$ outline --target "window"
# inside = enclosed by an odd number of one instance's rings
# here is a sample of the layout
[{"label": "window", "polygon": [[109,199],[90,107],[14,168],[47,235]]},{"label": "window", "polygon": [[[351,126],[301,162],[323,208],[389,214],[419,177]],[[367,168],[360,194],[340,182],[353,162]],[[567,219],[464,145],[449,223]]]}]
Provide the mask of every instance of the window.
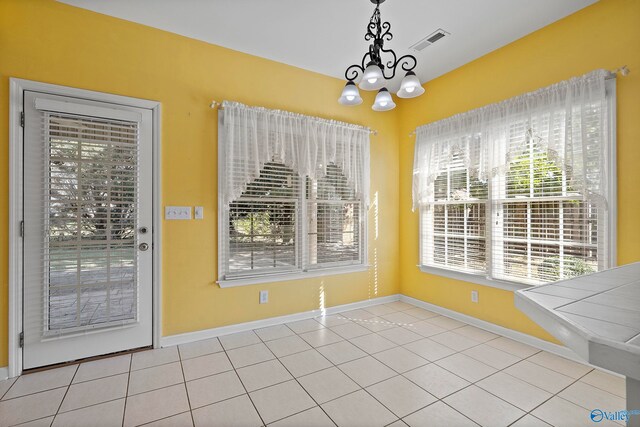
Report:
[{"label": "window", "polygon": [[361,236],[364,231],[360,226],[363,218],[361,214],[363,210],[362,202],[348,183],[346,178],[341,172],[339,167],[335,165],[328,165],[326,175],[316,181],[307,179],[307,194],[306,198],[307,210],[305,217],[308,223],[307,231],[308,239],[308,262],[309,268],[318,268],[359,263],[362,256],[361,249]]},{"label": "window", "polygon": [[366,208],[368,201],[369,130],[356,126],[277,111],[245,106],[241,104],[225,102],[219,126],[219,181],[221,210],[219,220],[219,281],[222,286],[288,279],[316,275],[361,270],[366,268]]},{"label": "window", "polygon": [[611,209],[615,207],[615,193],[611,188],[615,181],[614,146],[612,142],[610,115],[615,87],[602,71],[594,73],[494,105],[460,115],[419,129],[414,170],[414,206],[420,210],[420,264],[423,270],[433,272],[434,268],[469,274],[495,280],[536,285],[598,271],[613,265],[612,235],[615,225]]},{"label": "window", "polygon": [[298,235],[298,224],[297,215],[300,193],[299,178],[292,170],[281,164],[272,162],[265,165],[257,179],[250,183],[238,199],[230,203],[228,227],[229,257],[227,275],[250,273],[265,271],[277,272],[290,271],[297,269]]}]

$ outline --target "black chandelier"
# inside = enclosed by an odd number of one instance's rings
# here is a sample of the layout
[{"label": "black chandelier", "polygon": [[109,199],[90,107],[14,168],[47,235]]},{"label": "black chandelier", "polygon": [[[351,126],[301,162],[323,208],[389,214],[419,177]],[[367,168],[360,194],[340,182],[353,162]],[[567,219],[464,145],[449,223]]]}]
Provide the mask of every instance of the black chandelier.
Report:
[{"label": "black chandelier", "polygon": [[365,90],[379,90],[372,109],[376,111],[387,111],[392,109],[396,106],[391,95],[385,86],[387,80],[393,79],[400,68],[406,73],[397,95],[401,98],[411,98],[416,97],[424,93],[424,89],[413,71],[417,64],[416,58],[412,55],[408,54],[398,58],[393,49],[384,49],[384,42],[392,40],[391,26],[389,22],[382,22],[380,14],[380,4],[386,0],[371,0],[376,6],[367,28],[364,39],[371,42],[369,49],[364,55],[360,64],[355,64],[348,67],[345,72],[346,84],[341,96],[338,101],[343,105],[358,105],[362,103],[362,99],[354,81],[360,76],[359,88]]}]

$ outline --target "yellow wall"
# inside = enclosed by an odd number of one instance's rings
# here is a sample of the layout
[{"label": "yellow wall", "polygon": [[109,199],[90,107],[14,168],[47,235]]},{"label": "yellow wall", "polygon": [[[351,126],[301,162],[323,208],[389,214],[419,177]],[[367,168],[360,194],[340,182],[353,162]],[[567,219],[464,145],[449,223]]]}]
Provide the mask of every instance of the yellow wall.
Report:
[{"label": "yellow wall", "polygon": [[[163,336],[314,309],[320,305],[320,289],[324,289],[326,307],[399,292],[543,338],[551,338],[514,308],[510,292],[422,274],[417,269],[417,215],[411,212],[411,177],[413,144],[406,135],[419,125],[507,98],[598,68],[614,69],[627,63],[633,74],[618,81],[618,106],[619,264],[640,260],[640,228],[635,223],[640,202],[636,196],[640,178],[640,100],[640,0],[602,0],[598,3],[426,84],[427,94],[416,100],[400,100],[398,109],[390,113],[371,113],[371,93],[360,108],[350,109],[336,104],[343,81],[47,0],[0,0],[0,165],[0,367],[7,364],[8,224],[8,77],[15,77],[161,101],[162,107],[163,205],[205,206],[205,221],[163,222]],[[284,283],[221,289],[217,287],[217,230],[216,113],[207,107],[210,101],[226,99],[357,123],[380,131],[372,140],[372,207],[369,213],[369,254],[372,267],[369,272]],[[270,304],[258,305],[258,289],[270,290]],[[470,304],[470,289],[480,289],[480,304]]]},{"label": "yellow wall", "polygon": [[[426,94],[419,98],[401,103],[398,111],[400,122],[400,197],[401,267],[402,293],[417,298],[507,327],[547,339],[553,339],[513,306],[513,293],[492,288],[421,273],[416,266],[418,259],[418,215],[411,211],[411,184],[414,143],[407,140],[407,134],[418,126],[499,101],[582,74],[598,68],[614,69],[626,64],[633,71],[629,76],[618,79],[617,93],[618,229],[618,264],[624,264],[640,260],[640,230],[639,221],[640,151],[640,0],[602,0],[597,3],[478,59],[428,83]],[[473,288],[479,290],[479,304],[471,303],[470,293]]]},{"label": "yellow wall", "polygon": [[[161,101],[162,107],[163,205],[205,206],[205,219],[201,221],[171,221],[163,223],[163,336],[315,309],[320,305],[320,288],[324,289],[326,306],[338,305],[399,292],[398,149],[396,115],[371,112],[372,97],[359,108],[340,107],[336,102],[344,83],[339,80],[162,31],[47,0],[0,0],[0,186],[0,367],[7,365],[8,235],[8,78],[13,77]],[[282,283],[221,289],[215,284],[217,277],[217,114],[208,107],[212,99],[226,99],[356,123],[379,130],[378,136],[371,139],[371,197],[378,204],[369,211],[369,254],[372,267],[368,272]],[[270,291],[269,304],[258,305],[258,291],[262,288]],[[377,223],[378,239],[373,231]]]}]

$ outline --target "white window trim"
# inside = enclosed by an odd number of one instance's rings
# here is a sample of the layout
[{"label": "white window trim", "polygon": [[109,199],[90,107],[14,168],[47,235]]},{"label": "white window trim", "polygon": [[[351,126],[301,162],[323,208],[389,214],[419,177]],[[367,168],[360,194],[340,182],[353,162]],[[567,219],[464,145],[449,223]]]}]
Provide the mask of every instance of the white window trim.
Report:
[{"label": "white window trim", "polygon": [[[615,76],[606,79],[605,85],[609,116],[608,121],[609,147],[609,163],[608,196],[609,194],[607,220],[607,255],[609,268],[617,267],[617,166],[616,157],[617,153],[616,88],[616,81]],[[536,286],[529,284],[486,277],[484,274],[476,274],[450,269],[418,264],[417,266],[421,272],[505,290],[512,291]],[[419,218],[419,260],[422,256],[423,244],[422,234],[423,228],[420,210],[418,214]],[[493,244],[492,232],[487,238],[487,247],[491,248]],[[487,271],[493,271],[492,261],[489,261],[487,266]],[[493,203],[491,199],[491,184],[489,205]],[[489,256],[489,260],[495,257]]]},{"label": "white window trim", "polygon": [[226,288],[256,284],[278,282],[298,280],[310,278],[361,272],[367,271],[370,265],[362,264],[344,267],[335,267],[303,271],[299,271],[291,273],[267,274],[263,274],[259,276],[253,276],[224,280],[218,280],[217,282],[220,288]]},{"label": "white window trim", "polygon": [[[219,177],[226,177],[224,142],[224,111],[219,109],[218,120],[218,243],[217,249],[218,253],[218,278],[216,282],[220,288],[227,288],[257,284],[291,281],[311,278],[362,272],[369,270],[368,257],[368,207],[365,202],[361,201],[361,250],[361,262],[356,264],[330,266],[307,269],[299,269],[284,273],[260,273],[228,279],[221,279],[224,275],[224,267],[226,263],[223,251],[219,250],[225,243],[224,239],[228,234],[225,230],[225,204],[223,198],[225,181]],[[306,223],[305,219],[306,215],[306,201],[301,191],[301,208],[305,214],[302,215],[303,221],[296,229],[304,236],[306,232]],[[300,241],[301,246],[297,248],[298,256],[301,256],[304,242]],[[370,185],[369,181],[364,185]]]}]

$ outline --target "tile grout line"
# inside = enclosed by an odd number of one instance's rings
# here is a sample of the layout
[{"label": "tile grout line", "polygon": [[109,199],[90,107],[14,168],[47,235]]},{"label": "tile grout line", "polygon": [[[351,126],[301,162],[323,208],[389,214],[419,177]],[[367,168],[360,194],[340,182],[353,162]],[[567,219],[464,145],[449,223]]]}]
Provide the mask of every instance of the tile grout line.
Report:
[{"label": "tile grout line", "polygon": [[[367,388],[383,382],[397,377],[401,377],[408,380],[408,379],[383,362],[375,358],[374,354],[380,353],[395,348],[402,348],[402,345],[396,343],[383,336],[378,334],[376,331],[372,331],[372,333],[354,337],[350,339],[345,339],[346,341],[355,346],[365,353],[365,356],[351,360],[338,365],[334,364],[329,360],[334,366],[336,368],[345,375],[349,378],[357,385],[361,388],[360,389],[335,398],[323,403],[325,404],[330,402],[358,392],[362,390],[377,402],[383,407],[391,414],[397,418],[397,419],[390,423],[389,425],[402,420],[403,417],[399,416],[382,402],[370,393]],[[366,357],[370,357],[382,364],[392,371],[395,375],[391,377],[370,384],[366,387],[362,386],[350,376],[344,370],[339,367],[342,365],[366,358]],[[374,334],[393,343],[394,347],[384,350],[379,351],[375,353],[370,353],[360,347],[356,344],[350,341],[351,339],[358,338],[362,336],[368,336]],[[399,327],[406,329],[402,325],[398,325],[394,322],[389,322]],[[424,338],[419,334],[416,335],[420,335],[421,338],[407,343],[414,342],[418,341]],[[425,406],[418,409],[418,411],[421,410],[430,405],[430,404]],[[435,397],[430,393],[423,389],[428,395]],[[416,355],[417,356],[424,360],[426,360],[420,356]],[[394,313],[403,312],[404,311],[398,311]],[[428,364],[432,363],[427,360]],[[432,404],[436,402],[432,402]]]},{"label": "tile grout line", "polygon": [[[446,402],[443,400],[457,393],[474,385],[479,388],[495,397],[516,408],[520,410],[525,411],[524,410],[511,403],[506,401],[498,396],[476,385],[478,382],[483,380],[498,373],[503,371],[503,370],[539,353],[539,351],[524,358],[520,358],[520,356],[514,355],[510,353],[504,352],[520,359],[502,369],[493,368],[493,367],[483,362],[463,353],[465,351],[472,348],[485,344],[489,342],[497,339],[502,336],[498,336],[496,337],[460,351],[454,349],[450,349],[456,352],[454,353],[435,360],[434,362],[424,359],[430,362],[426,365],[422,365],[422,367],[430,364],[434,364],[440,368],[457,377],[469,383],[469,384],[453,392],[446,395],[441,398],[434,396],[439,401],[451,408],[453,410],[471,420],[471,418],[452,407]],[[438,364],[435,362],[457,354],[462,354],[475,360],[489,367],[497,370],[491,374],[478,380],[473,382],[468,380]],[[413,381],[409,378],[405,376],[406,372],[405,373],[399,374],[423,390],[430,394],[430,392],[418,384]],[[404,417],[408,416],[425,408],[426,406],[422,408],[412,412]],[[470,338],[465,336],[465,338],[470,339],[473,341],[477,341]],[[443,344],[440,344],[448,348],[450,348]],[[429,406],[437,402],[432,402]],[[497,350],[505,352],[503,350],[497,349]],[[411,351],[410,348],[406,350]],[[535,386],[527,382],[529,384],[535,387]],[[413,353],[419,356],[417,353]],[[419,367],[414,369],[419,369]],[[411,370],[407,372],[413,371]],[[476,422],[472,420],[474,423]]]},{"label": "tile grout line", "polygon": [[[557,397],[575,405],[582,408],[580,405],[578,405],[565,399],[558,394],[562,392],[578,382],[592,371],[594,370],[592,368],[591,370],[577,378],[572,382],[566,386],[554,393],[550,397],[539,404],[533,408],[529,411],[528,411],[522,416],[513,422],[511,425],[528,415],[535,416],[533,417],[538,418],[532,412],[551,400],[555,397]],[[584,409],[588,411],[588,408],[583,408]],[[547,422],[546,420],[542,419],[542,421]]]},{"label": "tile grout line", "polygon": [[89,408],[100,405],[105,403],[109,403],[125,399],[125,397],[119,397],[115,398],[99,402],[80,407],[70,410],[62,412],[58,412],[57,415],[68,414],[68,413],[78,411],[84,409]]},{"label": "tile grout line", "polygon": [[[621,396],[611,391],[602,388],[598,386],[582,380],[582,376],[581,380],[583,383],[602,391],[624,400],[626,399],[626,396]],[[595,367],[594,369],[585,375],[585,376],[597,370]]]},{"label": "tile grout line", "polygon": [[[512,424],[516,423],[518,421],[528,415],[530,415],[536,418],[532,413],[535,410],[546,403],[554,397],[562,398],[557,395],[579,381],[591,372],[594,369],[591,369],[587,372],[576,379],[555,370],[539,364],[529,359],[530,359],[543,351],[539,351],[521,360],[525,361],[525,360],[538,366],[544,368],[553,372],[557,374],[563,375],[573,379],[573,381],[565,387],[561,389],[554,393],[547,390],[541,388],[523,379],[514,376],[504,371],[504,373],[524,382],[529,385],[546,392],[552,395],[530,410],[525,412],[525,414],[515,420]],[[520,408],[518,409],[525,410]],[[545,422],[547,421],[541,420]]]},{"label": "tile grout line", "polygon": [[[342,340],[331,343],[325,344],[315,347],[302,338],[300,335],[303,334],[316,331],[320,329],[316,329],[299,333],[293,332],[293,335],[283,337],[251,344],[241,346],[228,349],[223,349],[226,351],[231,351],[252,346],[259,344],[265,344],[275,357],[279,359],[297,354],[314,349],[325,347],[342,342],[350,342],[351,339],[356,338],[377,334],[377,332],[371,331],[365,334],[353,337],[354,338],[346,338],[333,331],[330,332],[336,333]],[[278,340],[289,338],[294,336],[300,338],[304,342],[310,347],[308,348],[290,353],[280,356],[275,355],[271,349],[268,344]],[[191,358],[185,360],[190,360],[206,356],[224,351],[221,350],[220,351],[199,356]],[[265,361],[242,366],[241,368],[243,368],[256,365]],[[327,329],[331,330],[331,328],[323,327],[322,329]],[[252,330],[253,333],[256,330]],[[420,338],[424,340],[424,337]],[[148,369],[147,367],[142,369]]]},{"label": "tile grout line", "polygon": [[[18,380],[21,377],[19,376],[15,378],[15,379],[11,384],[7,390],[1,395],[0,396],[0,402],[3,401],[4,396],[6,396]],[[7,380],[3,380],[5,381],[9,381],[10,379],[9,377]],[[8,398],[7,400],[9,400]]]},{"label": "tile grout line", "polygon": [[[454,408],[443,400],[453,395],[474,385],[484,391],[512,406],[519,410],[524,411],[526,416],[526,411],[490,392],[477,385],[477,383],[487,378],[496,374],[509,367],[521,362],[521,361],[525,359],[521,359],[506,367],[476,381],[472,382],[445,368],[441,366],[434,362],[430,362],[429,364],[434,364],[442,369],[455,376],[469,383],[469,384],[444,396],[441,399],[434,395],[412,380],[404,375],[407,373],[399,374],[420,388],[436,398],[437,400],[424,407],[423,407],[408,414],[401,418],[403,419],[421,410],[438,402],[442,403],[461,415],[473,422],[474,424],[479,425],[476,421],[472,420],[470,417]],[[462,351],[468,350],[466,349],[444,357],[444,358],[458,354],[462,353]],[[427,366],[426,364],[421,367]],[[480,362],[484,364],[484,362],[478,361]],[[527,357],[534,356],[531,355]],[[437,360],[442,360],[442,358]],[[414,369],[419,369],[419,367]],[[411,370],[407,372],[413,371]]]},{"label": "tile grout line", "polygon": [[33,420],[23,422],[19,424],[15,424],[10,426],[13,427],[18,427],[26,425],[24,424],[29,424],[38,421],[43,420],[47,418],[52,417],[51,423],[48,425],[51,426],[55,417],[55,415],[49,415],[43,417],[37,418]]},{"label": "tile grout line", "polygon": [[[403,346],[401,345],[396,343],[381,335],[374,331],[372,331],[368,330],[372,333],[370,333],[350,338],[344,338],[343,336],[343,340],[350,343],[350,344],[354,345],[365,353],[365,356],[364,356],[354,359],[351,360],[338,365],[335,364],[329,360],[330,363],[335,367],[340,370],[340,371],[354,382],[360,389],[335,398],[323,403],[324,404],[330,402],[357,392],[361,390],[362,390],[370,396],[376,401],[378,402],[393,415],[398,419],[393,422],[403,419],[399,417],[383,403],[381,402],[374,396],[364,387],[363,387],[359,384],[345,372],[340,368],[340,365],[341,365],[352,362],[358,360],[363,359],[367,357],[371,357],[375,360],[387,367],[393,372],[397,374],[389,378],[386,378],[382,380],[368,385],[367,387],[371,387],[375,385],[393,378],[400,376],[406,379],[409,379],[405,377],[402,374],[398,373],[392,368],[375,358],[374,354],[376,354],[394,348],[398,348]],[[370,353],[359,347],[355,344],[351,342],[351,339],[359,338],[360,337],[374,335],[374,334],[394,344],[394,347],[393,347],[389,349],[379,351],[374,353]],[[403,326],[404,325],[410,325],[408,324],[400,324],[393,322],[389,321],[391,324],[396,325],[392,327],[399,327],[404,329],[408,329]],[[464,324],[455,328],[444,331],[441,333],[444,333],[452,331],[453,329],[457,329],[468,325]],[[415,342],[425,338],[421,335],[418,333],[416,334],[420,336],[420,338],[413,341],[408,342],[404,345],[411,343],[411,342]],[[357,321],[362,319],[349,319],[354,323],[359,324]],[[419,357],[429,362],[426,364],[433,363],[428,360],[423,358],[419,355],[416,355]],[[400,312],[404,312],[402,311],[397,311],[392,313],[388,313],[388,315]],[[434,397],[432,394],[420,387],[423,390],[430,395]],[[321,372],[322,370],[314,372],[308,374],[306,375],[310,375],[314,373]],[[430,405],[426,405],[426,406],[419,409],[418,410],[424,409],[425,407]],[[463,336],[464,338],[471,339],[465,336]],[[416,319],[420,322],[422,320]],[[496,337],[492,339],[496,339],[499,337]],[[481,346],[482,343],[477,344]],[[417,386],[419,386],[418,385],[414,383],[410,381]],[[436,402],[432,402],[431,404],[435,403]],[[316,349],[317,352],[317,348],[312,348]],[[331,369],[329,368],[324,368],[327,369]],[[421,366],[425,366],[427,365],[423,365]],[[437,396],[436,399],[438,400]],[[390,329],[392,328],[387,328]],[[319,346],[322,347],[324,346]]]},{"label": "tile grout line", "polygon": [[59,404],[57,409],[51,422],[50,427],[55,421],[56,417],[57,417],[71,386],[72,383],[73,385],[73,380],[77,374],[77,373],[79,369],[79,365],[80,364],[76,365],[76,368],[68,385],[66,389],[63,397]]},{"label": "tile grout line", "polygon": [[[283,363],[280,360],[267,345],[263,342],[265,346],[274,357],[282,364],[284,368],[291,376],[296,382],[301,389],[305,392],[314,403],[314,404],[322,410],[325,414],[336,426],[338,425],[330,416],[313,397],[299,381],[297,377],[291,373],[291,372],[287,366]],[[272,423],[274,423],[290,417],[298,414],[314,408],[307,408],[297,413],[289,415],[280,419],[272,421]],[[326,360],[331,364],[333,365],[333,363],[325,357],[312,346],[312,349],[316,351],[322,357]],[[315,321],[324,327],[325,326],[321,324],[314,318],[311,319]],[[310,332],[312,331],[308,331],[306,332]],[[298,336],[300,335],[296,333]],[[262,340],[260,337],[259,338]],[[310,373],[311,374],[314,372]]]},{"label": "tile grout line", "polygon": [[[67,386],[61,386],[45,389],[38,391],[18,396],[3,400],[0,400],[0,402],[5,402],[37,394],[45,392],[50,391],[64,387],[69,387],[73,385],[85,384],[89,382],[101,380],[113,377],[120,375],[128,374],[131,372],[136,372],[167,365],[173,363],[177,363],[177,361],[173,361],[171,362],[163,363],[156,365],[131,371],[123,372],[116,373],[78,382],[72,383]],[[79,370],[79,368],[82,363],[77,364]],[[157,389],[153,389],[148,391],[159,390]],[[73,366],[74,365],[68,365],[64,367]],[[144,393],[137,393],[136,395]],[[116,398],[111,400],[117,400]],[[93,405],[87,405],[90,406],[95,406]],[[16,378],[20,378],[20,376]]]},{"label": "tile grout line", "polygon": [[14,397],[0,401],[0,403],[8,402],[22,398],[30,396],[55,390],[60,389],[65,387],[69,387],[69,385],[65,386],[66,385],[61,385],[59,386],[42,390],[26,394]]},{"label": "tile grout line", "polygon": [[[319,372],[333,368],[336,368],[359,387],[359,389],[334,398],[322,403],[323,406],[328,403],[352,394],[354,394],[360,391],[363,391],[373,398],[374,400],[378,402],[394,416],[398,418],[389,424],[392,424],[402,419],[398,416],[385,405],[368,392],[366,389],[359,384],[339,367],[339,366],[327,358],[321,353],[316,349],[323,347],[334,344],[344,341],[349,343],[355,346],[365,353],[365,355],[361,357],[341,363],[344,364],[363,359],[367,357],[372,357],[376,360],[373,354],[367,352],[362,349],[355,344],[351,342],[351,339],[356,338],[363,336],[367,336],[375,334],[378,332],[372,331],[365,327],[365,329],[368,329],[370,333],[353,337],[351,338],[346,338],[334,331],[331,331],[339,336],[343,339],[337,342],[331,343],[321,346],[316,347],[312,346],[312,349],[319,353],[323,358],[329,362],[332,366],[316,371],[307,374],[300,377],[312,375]],[[310,394],[298,380],[298,378],[293,375],[286,366],[283,365],[288,372],[305,391],[314,402],[329,418],[333,422],[337,425],[333,419],[329,416],[321,405]],[[394,378],[401,375],[391,368],[387,367],[397,374],[390,378],[387,378],[378,382],[371,384],[369,387],[392,378]],[[310,409],[306,409],[295,414],[290,415],[282,419],[285,419],[298,414],[305,411]],[[355,319],[346,318],[353,323],[357,324],[362,327]],[[395,347],[400,347],[400,345],[395,343]],[[313,331],[302,332],[304,333],[313,332]],[[380,361],[377,361],[383,364],[384,366],[384,363]],[[327,329],[332,330],[329,326]],[[338,316],[342,313],[337,313]],[[385,337],[381,336],[382,338],[386,339]],[[273,422],[280,421],[281,420],[277,420]],[[315,318],[312,319],[317,321]],[[298,336],[301,334],[297,334]]]},{"label": "tile grout line", "polygon": [[150,425],[150,424],[165,420],[176,416],[184,414],[191,413],[191,411],[185,411],[175,414],[171,415],[155,420],[147,422],[143,424],[140,424],[134,427],[141,427]]},{"label": "tile grout line", "polygon": [[[497,398],[514,407],[515,408],[520,410],[524,412],[522,416],[516,419],[512,424],[516,422],[527,415],[535,416],[530,413],[551,399],[556,396],[567,388],[579,381],[595,369],[592,368],[587,372],[572,382],[564,388],[560,390],[556,393],[552,393],[537,386],[527,381],[511,375],[503,371],[510,367],[522,362],[526,360],[540,367],[544,368],[553,372],[553,373],[563,375],[572,378],[567,375],[547,367],[539,364],[534,361],[529,361],[529,359],[544,351],[540,350],[534,353],[519,360],[501,369],[500,369],[493,373],[474,382],[471,382],[466,379],[461,377],[455,373],[437,364],[435,361],[430,363],[435,364],[441,368],[454,375],[470,383],[466,386],[447,395],[438,400],[441,401],[448,406],[450,406],[443,400],[461,391],[474,385],[479,388]],[[547,399],[529,411],[523,409],[514,404],[507,401],[496,395],[490,391],[483,388],[476,384],[479,382],[500,372],[502,372],[533,387],[541,390],[551,394],[551,396]],[[457,352],[451,355],[439,359],[437,360],[441,360],[447,357],[462,353],[470,348],[477,347],[477,345],[461,351],[457,351]],[[497,337],[492,339],[485,342],[486,343],[492,341],[501,337],[502,336]],[[516,357],[521,357],[507,352],[504,352]],[[477,361],[486,365],[487,364],[483,362],[474,358]],[[470,418],[464,414],[460,413],[464,416]],[[456,412],[461,413],[457,409]],[[409,379],[411,382],[411,378],[406,378]],[[469,357],[473,357],[468,355],[467,355]],[[451,408],[454,410],[456,408]],[[489,364],[488,366],[492,367]],[[563,397],[557,396],[561,398]],[[497,349],[503,351],[503,350]],[[427,365],[422,365],[425,366]],[[584,365],[587,366],[589,365]],[[420,368],[415,368],[418,369]],[[429,390],[424,390],[427,391]],[[579,406],[581,405],[576,405]],[[584,408],[587,409],[589,408]],[[418,411],[413,411],[416,412]]]},{"label": "tile grout line", "polygon": [[133,359],[133,353],[130,358],[129,365],[129,369],[127,379],[127,385],[125,393],[125,399],[122,418],[122,427],[124,427],[125,417],[126,413],[127,403],[129,399],[128,394],[129,386],[131,375],[131,371]]},{"label": "tile grout line", "polygon": [[[221,346],[225,355],[231,366],[233,371],[240,382],[244,390],[247,397],[251,403],[259,418],[263,426],[267,426],[262,416],[258,410],[245,385],[242,379],[238,373],[236,368],[228,354],[226,349],[220,340]],[[251,331],[260,339],[260,338],[252,329]],[[218,403],[217,401],[212,404]],[[237,395],[233,397],[238,397]],[[254,345],[256,344],[251,344]],[[244,346],[247,347],[249,346]],[[240,348],[242,347],[237,347]],[[194,424],[195,426],[195,421]]]},{"label": "tile grout line", "polygon": [[[520,408],[514,404],[507,401],[491,392],[491,391],[485,389],[477,385],[477,383],[486,379],[498,373],[502,372],[527,384],[543,391],[549,392],[529,382],[509,374],[503,371],[517,364],[522,362],[539,353],[540,352],[535,352],[537,353],[532,354],[513,363],[501,369],[497,369],[496,372],[479,379],[475,381],[470,381],[464,378],[452,371],[434,362],[437,366],[453,375],[454,375],[470,383],[466,386],[445,396],[440,399],[443,400],[457,393],[474,385],[479,388],[495,397],[512,406],[523,411],[528,412],[521,408]],[[461,353],[465,354],[461,352],[457,352],[450,356]],[[478,362],[482,363],[486,365],[484,362],[478,360]],[[533,361],[529,363],[534,363]],[[466,349],[462,351],[466,351]],[[558,372],[552,371],[556,373]],[[488,365],[487,366],[492,367]],[[476,347],[478,346],[473,346]],[[469,347],[472,348],[474,347]],[[470,357],[472,356],[467,356]],[[520,356],[515,356],[518,357]],[[438,359],[441,360],[443,359]],[[478,359],[473,359],[476,360]],[[445,403],[447,402],[442,402]]]},{"label": "tile grout line", "polygon": [[[192,421],[193,426],[195,426],[195,421],[193,415],[193,410],[190,401],[190,397],[187,385],[186,377],[184,373],[184,368],[182,362],[182,354],[181,354],[179,345],[175,347],[178,354],[178,358],[182,375],[185,392],[187,399],[189,409],[189,413]],[[172,416],[179,415],[177,414],[173,414],[175,415],[170,415]],[[218,343],[220,344],[218,339]]]},{"label": "tile grout line", "polygon": [[[292,331],[293,335],[286,336],[269,340],[264,340],[257,334],[255,329],[242,332],[241,333],[253,332],[260,340],[262,342],[257,342],[249,344],[239,346],[231,348],[226,348],[221,342],[221,345],[226,352],[238,349],[243,348],[262,343],[268,346],[267,342],[272,342],[278,340],[288,338],[294,336],[298,337],[304,341],[305,343],[310,344],[299,335],[301,335],[306,333],[313,332],[323,329],[327,329],[341,337],[343,341],[349,341],[350,339],[373,334],[376,334],[380,331],[373,331],[363,326],[364,328],[368,330],[368,333],[361,335],[356,336],[349,338],[347,338],[337,332],[333,331],[332,327],[328,327],[321,323],[315,318],[304,319],[299,321],[280,324],[287,327]],[[322,327],[320,328],[314,329],[297,332],[292,329],[288,325],[291,323],[302,322],[312,320],[318,323]],[[361,326],[357,321],[363,321],[363,319],[349,318],[342,316],[351,323]],[[306,349],[292,353],[280,357],[286,357],[291,355],[299,353],[310,350]],[[387,321],[395,326],[391,327],[402,327],[401,324],[393,322]],[[328,344],[316,347],[311,346],[311,348],[316,348],[323,347],[327,345],[336,344],[334,343]],[[279,325],[272,325],[261,329],[265,329],[270,328],[274,326],[281,326]],[[330,316],[342,315],[339,312]],[[387,314],[392,314],[404,311],[397,311]],[[195,357],[191,358],[192,359],[199,357],[207,356],[203,355]],[[148,369],[149,368],[142,368],[137,370]],[[251,366],[255,364],[254,364],[244,366],[242,367]],[[421,335],[421,339],[426,337]],[[421,319],[415,319],[421,322]],[[447,330],[441,333],[451,331]],[[336,325],[337,326],[341,326],[344,324]],[[412,309],[406,309],[407,311]],[[445,315],[441,317],[446,317]],[[228,335],[233,335],[232,333]],[[433,336],[437,334],[431,335]],[[220,337],[213,337],[216,338]]]},{"label": "tile grout line", "polygon": [[444,400],[444,398],[439,401],[448,407],[452,410],[459,414],[468,419],[473,423],[480,427],[480,424],[474,420],[472,419],[467,415],[461,412],[450,405],[446,402]]},{"label": "tile grout line", "polygon": [[[89,382],[101,380],[109,378],[116,376],[128,374],[126,373],[119,373],[117,374],[109,375],[104,377],[96,378],[96,379],[72,383],[68,386],[62,386],[54,388],[19,396],[14,398],[8,399],[2,402],[5,402],[25,397],[32,396],[36,394],[42,393],[58,389],[65,387],[69,388],[74,385],[85,384]],[[95,406],[105,403],[109,403],[118,400],[124,399],[128,396],[123,396],[98,402],[79,407],[69,410],[62,412],[58,411],[55,415],[61,414],[65,414],[71,412]],[[172,386],[178,384],[173,384],[168,386],[157,388],[148,391],[153,391]],[[52,416],[53,415],[49,415],[44,417],[38,418],[38,420]],[[142,394],[143,393],[138,393],[134,395]]]}]

